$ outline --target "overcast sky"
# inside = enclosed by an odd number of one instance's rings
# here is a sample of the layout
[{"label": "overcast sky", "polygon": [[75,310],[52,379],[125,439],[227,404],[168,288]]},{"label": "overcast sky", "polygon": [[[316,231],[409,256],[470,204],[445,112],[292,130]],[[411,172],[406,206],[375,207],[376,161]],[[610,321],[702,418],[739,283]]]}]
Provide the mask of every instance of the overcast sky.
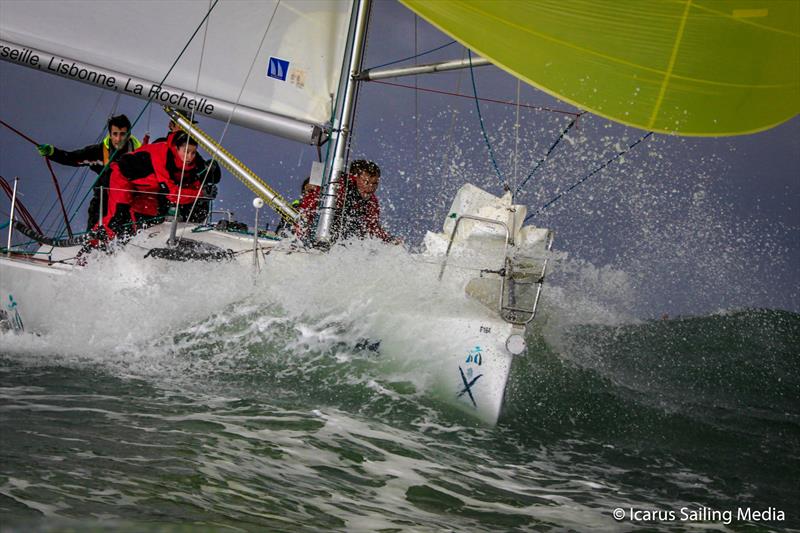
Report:
[{"label": "overcast sky", "polygon": [[[800,311],[800,119],[796,118],[770,131],[744,137],[700,139],[656,135],[564,197],[532,221],[557,231],[556,248],[565,253],[560,283],[583,283],[600,298],[614,298],[614,290],[634,290],[634,313],[653,317],[661,313],[702,313],[737,307],[769,307]],[[439,230],[454,193],[466,180],[500,195],[503,185],[490,161],[472,100],[370,82],[361,88],[352,155],[374,159],[382,166],[384,178],[379,192],[386,224],[413,245],[419,244],[426,230]],[[72,150],[94,142],[104,131],[105,121],[112,107],[134,119],[146,103],[113,93],[0,61],[0,118],[39,141]],[[587,114],[521,192],[517,199],[533,212],[644,133]],[[520,184],[569,121],[569,115],[483,101],[481,111],[503,180]],[[279,192],[293,199],[316,154],[316,149],[232,125],[222,143]],[[365,63],[366,67],[409,56],[451,41],[394,1],[376,1]],[[52,232],[58,224],[49,174],[35,147],[0,127],[0,175],[10,180],[19,175],[22,198],[31,211]],[[514,102],[544,106],[572,112],[576,111],[491,66],[474,69],[478,96]],[[244,222],[252,220],[251,192],[225,172],[217,208],[233,209]],[[469,95],[473,92],[468,71],[388,81]],[[94,175],[53,164],[68,199],[83,196]],[[133,129],[136,135],[162,136],[168,119],[159,108],[151,107]],[[464,47],[452,45],[418,60],[424,62],[464,57]],[[213,136],[220,136],[225,123],[206,119],[199,124]],[[84,228],[86,206],[80,208],[74,226]],[[0,215],[7,218],[9,201],[1,198]],[[625,289],[615,288],[613,278],[625,277]]]}]

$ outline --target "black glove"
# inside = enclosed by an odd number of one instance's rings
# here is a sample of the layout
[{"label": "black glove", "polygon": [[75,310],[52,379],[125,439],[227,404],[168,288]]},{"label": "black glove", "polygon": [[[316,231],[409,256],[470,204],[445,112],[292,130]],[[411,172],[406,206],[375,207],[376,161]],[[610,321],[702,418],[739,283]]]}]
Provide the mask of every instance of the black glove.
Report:
[{"label": "black glove", "polygon": [[159,183],[159,190],[157,195],[158,207],[158,215],[163,216],[167,215],[169,210],[169,203],[167,195],[169,194],[169,189],[166,184],[162,182],[163,183]]},{"label": "black glove", "polygon": [[206,198],[213,199],[217,197],[218,191],[217,185],[213,184],[208,184],[204,186],[203,196]]},{"label": "black glove", "polygon": [[221,178],[221,172],[220,167],[216,160],[210,160],[206,166],[205,170],[200,174],[200,178],[205,180],[205,184],[216,184],[220,182]]}]

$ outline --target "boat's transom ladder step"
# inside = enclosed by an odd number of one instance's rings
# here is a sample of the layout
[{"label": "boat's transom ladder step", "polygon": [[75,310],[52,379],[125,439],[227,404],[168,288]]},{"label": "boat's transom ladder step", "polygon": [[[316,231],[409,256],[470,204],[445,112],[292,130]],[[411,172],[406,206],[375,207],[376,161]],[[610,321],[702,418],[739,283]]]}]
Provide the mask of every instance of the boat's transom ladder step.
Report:
[{"label": "boat's transom ladder step", "polygon": [[[465,214],[458,217],[452,229],[439,276],[441,280],[448,265],[448,261],[461,221],[469,220],[489,226],[495,226],[503,230],[503,262],[501,268],[481,268],[479,277],[470,280],[466,289],[467,293],[491,308],[495,308],[506,322],[516,325],[526,325],[534,319],[540,298],[546,272],[548,260],[545,253],[538,256],[521,254],[515,247],[508,225],[501,221],[473,215]],[[548,232],[546,239],[545,250],[549,252],[553,239],[552,232]],[[497,276],[490,280],[486,275]]]}]

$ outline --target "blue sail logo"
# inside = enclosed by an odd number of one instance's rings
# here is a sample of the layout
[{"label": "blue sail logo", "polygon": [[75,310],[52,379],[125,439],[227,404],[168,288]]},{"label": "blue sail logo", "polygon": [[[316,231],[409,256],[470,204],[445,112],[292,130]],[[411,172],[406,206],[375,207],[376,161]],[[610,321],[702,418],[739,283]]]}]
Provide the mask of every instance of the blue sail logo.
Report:
[{"label": "blue sail logo", "polygon": [[277,79],[282,81],[286,81],[286,79],[289,67],[289,61],[284,60],[274,57],[270,57],[268,65],[267,76],[271,78]]}]

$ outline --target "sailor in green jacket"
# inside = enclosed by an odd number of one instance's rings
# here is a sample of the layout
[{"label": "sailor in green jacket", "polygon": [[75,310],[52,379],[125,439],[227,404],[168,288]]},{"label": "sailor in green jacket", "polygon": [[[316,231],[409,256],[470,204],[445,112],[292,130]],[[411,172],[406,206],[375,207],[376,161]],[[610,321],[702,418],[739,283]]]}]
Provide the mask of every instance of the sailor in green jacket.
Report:
[{"label": "sailor in green jacket", "polygon": [[87,166],[98,175],[93,188],[94,195],[89,205],[88,214],[87,231],[98,223],[100,215],[100,191],[103,187],[103,195],[102,202],[104,214],[107,210],[108,200],[108,190],[110,174],[109,163],[115,161],[122,155],[133,151],[141,146],[141,142],[130,134],[131,124],[125,114],[110,117],[107,123],[108,133],[102,142],[90,145],[74,151],[65,151],[48,144],[42,144],[37,147],[40,154],[59,164],[76,167]]}]

